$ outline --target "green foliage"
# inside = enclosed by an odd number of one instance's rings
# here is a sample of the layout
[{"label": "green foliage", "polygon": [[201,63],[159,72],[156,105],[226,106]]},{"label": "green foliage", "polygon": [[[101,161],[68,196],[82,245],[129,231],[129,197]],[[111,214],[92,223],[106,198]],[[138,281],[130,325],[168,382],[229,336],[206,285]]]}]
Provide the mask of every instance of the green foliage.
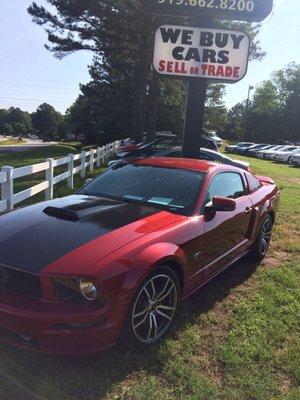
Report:
[{"label": "green foliage", "polygon": [[[249,105],[248,116],[247,120],[246,139],[262,142],[278,143],[282,140],[296,141],[300,141],[300,121],[299,117],[300,101],[300,66],[293,63],[284,68],[273,73],[271,79],[263,82],[256,90],[252,100]],[[226,125],[223,134],[223,138],[234,139],[240,139],[244,138],[245,128],[246,102],[235,104],[235,106],[228,112],[228,125]]]},{"label": "green foliage", "polygon": [[11,107],[7,110],[1,109],[0,112],[0,133],[8,134],[9,135],[13,134],[17,136],[21,136],[31,132],[32,128],[31,117],[29,113],[25,112],[18,108]]},{"label": "green foliage", "polygon": [[13,129],[11,125],[7,123],[4,123],[2,128],[2,132],[6,135],[11,135],[13,133]]},{"label": "green foliage", "polygon": [[40,138],[41,138],[47,141],[53,140],[58,137],[58,129],[59,125],[62,121],[62,117],[60,113],[55,110],[50,104],[44,103],[38,107],[36,112],[32,116],[32,122],[34,127]]}]

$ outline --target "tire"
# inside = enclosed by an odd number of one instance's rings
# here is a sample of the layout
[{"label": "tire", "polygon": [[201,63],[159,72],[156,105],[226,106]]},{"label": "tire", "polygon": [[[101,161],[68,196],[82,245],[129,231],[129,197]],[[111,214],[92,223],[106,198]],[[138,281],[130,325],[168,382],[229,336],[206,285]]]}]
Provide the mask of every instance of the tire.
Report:
[{"label": "tire", "polygon": [[266,255],[270,244],[273,225],[273,221],[270,215],[268,215],[264,220],[262,224],[262,226],[258,236],[254,244],[253,245],[250,253],[251,257],[257,260],[262,260]]},{"label": "tire", "polygon": [[143,282],[136,291],[128,311],[127,315],[119,340],[119,344],[134,348],[138,347],[149,347],[161,341],[170,331],[174,323],[177,314],[180,296],[180,283],[177,275],[172,268],[165,266],[160,266],[153,271]]}]

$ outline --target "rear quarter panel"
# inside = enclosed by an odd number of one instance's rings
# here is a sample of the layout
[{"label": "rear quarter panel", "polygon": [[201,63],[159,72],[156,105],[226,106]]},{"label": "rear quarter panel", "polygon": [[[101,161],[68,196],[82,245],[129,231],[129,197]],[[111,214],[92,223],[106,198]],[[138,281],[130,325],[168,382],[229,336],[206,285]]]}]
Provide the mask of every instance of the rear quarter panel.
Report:
[{"label": "rear quarter panel", "polygon": [[[280,193],[277,187],[274,183],[270,183],[264,182],[260,179],[262,183],[262,187],[253,192],[249,196],[253,205],[253,212],[252,225],[250,233],[250,237],[254,242],[258,235],[265,217],[270,213],[275,222],[275,217],[278,209],[280,197]],[[269,178],[272,182],[274,181]]]}]

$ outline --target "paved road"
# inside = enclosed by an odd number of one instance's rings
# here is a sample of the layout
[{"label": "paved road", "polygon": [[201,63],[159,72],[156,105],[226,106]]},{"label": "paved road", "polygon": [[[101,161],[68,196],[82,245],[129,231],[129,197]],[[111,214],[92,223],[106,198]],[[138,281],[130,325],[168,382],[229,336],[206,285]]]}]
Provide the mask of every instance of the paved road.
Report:
[{"label": "paved road", "polygon": [[57,143],[27,143],[29,144],[18,145],[0,146],[0,153],[4,153],[21,152],[30,150],[42,147],[47,147]]}]

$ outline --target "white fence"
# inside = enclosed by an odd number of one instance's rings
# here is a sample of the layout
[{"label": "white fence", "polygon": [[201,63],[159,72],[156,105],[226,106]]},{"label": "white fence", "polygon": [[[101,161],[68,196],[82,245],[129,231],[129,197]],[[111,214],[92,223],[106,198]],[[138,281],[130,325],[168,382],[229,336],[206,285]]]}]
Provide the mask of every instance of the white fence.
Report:
[{"label": "white fence", "polygon": [[[98,168],[105,163],[114,153],[116,148],[120,146],[120,141],[116,141],[105,146],[87,151],[83,151],[79,154],[70,154],[64,158],[58,159],[48,158],[45,162],[28,166],[16,168],[9,166],[5,166],[1,168],[0,173],[1,196],[0,199],[0,213],[7,212],[13,210],[14,206],[23,201],[41,192],[45,191],[45,199],[50,201],[53,197],[53,189],[54,185],[66,179],[68,188],[73,189],[74,183],[74,174],[80,173],[81,178],[85,178],[87,168],[93,173],[95,163]],[[14,180],[19,178],[38,173],[45,171],[45,180],[34,186],[14,194]],[[59,175],[55,175],[55,168],[63,165],[67,165],[67,171]],[[79,165],[75,167],[76,160]]]}]

